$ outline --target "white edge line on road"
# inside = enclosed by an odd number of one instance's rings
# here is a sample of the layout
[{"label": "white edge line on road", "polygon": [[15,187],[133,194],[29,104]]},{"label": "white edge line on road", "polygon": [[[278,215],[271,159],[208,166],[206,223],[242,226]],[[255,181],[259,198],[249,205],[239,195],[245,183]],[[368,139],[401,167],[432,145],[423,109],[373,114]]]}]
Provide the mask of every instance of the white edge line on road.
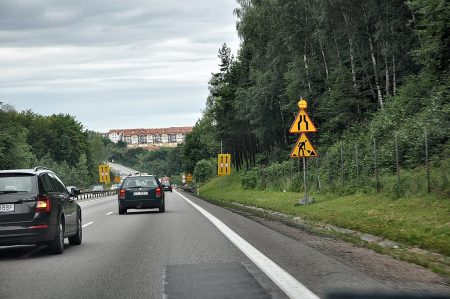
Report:
[{"label": "white edge line on road", "polygon": [[108,212],[107,214],[104,215],[110,215],[114,212],[110,211],[112,212]]},{"label": "white edge line on road", "polygon": [[285,292],[287,296],[291,298],[315,299],[320,298],[312,292],[287,272],[241,237],[232,230],[221,221],[210,213],[190,200],[179,192],[174,191],[206,217],[211,222],[235,245],[281,289]]},{"label": "white edge line on road", "polygon": [[82,224],[82,228],[84,228],[94,223],[95,222],[89,222],[83,225]]}]

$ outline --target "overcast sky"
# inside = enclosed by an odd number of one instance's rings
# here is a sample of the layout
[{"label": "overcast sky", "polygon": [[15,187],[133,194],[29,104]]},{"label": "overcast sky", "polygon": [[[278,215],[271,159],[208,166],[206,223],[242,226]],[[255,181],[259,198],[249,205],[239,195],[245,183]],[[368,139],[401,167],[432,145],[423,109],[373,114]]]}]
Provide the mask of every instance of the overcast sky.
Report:
[{"label": "overcast sky", "polygon": [[18,110],[31,110],[39,114],[70,113],[88,129],[105,132],[113,128],[152,128],[194,125],[204,108],[208,91],[208,83],[211,73],[218,70],[217,52],[223,42],[227,43],[235,53],[239,43],[235,27],[236,21],[233,10],[237,5],[234,0],[21,0],[0,0],[0,101],[13,105]]}]

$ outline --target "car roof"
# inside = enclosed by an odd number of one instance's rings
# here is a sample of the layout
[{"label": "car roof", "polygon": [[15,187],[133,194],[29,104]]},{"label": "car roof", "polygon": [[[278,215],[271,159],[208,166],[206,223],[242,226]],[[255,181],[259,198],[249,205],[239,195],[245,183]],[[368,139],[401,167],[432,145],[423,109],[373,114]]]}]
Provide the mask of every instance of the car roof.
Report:
[{"label": "car roof", "polygon": [[132,178],[147,177],[155,177],[155,175],[131,175],[126,177],[127,178]]},{"label": "car roof", "polygon": [[0,170],[0,174],[35,174],[44,172],[48,172],[53,173],[51,170],[45,169],[37,169],[39,170],[31,169],[12,169],[8,170]]}]

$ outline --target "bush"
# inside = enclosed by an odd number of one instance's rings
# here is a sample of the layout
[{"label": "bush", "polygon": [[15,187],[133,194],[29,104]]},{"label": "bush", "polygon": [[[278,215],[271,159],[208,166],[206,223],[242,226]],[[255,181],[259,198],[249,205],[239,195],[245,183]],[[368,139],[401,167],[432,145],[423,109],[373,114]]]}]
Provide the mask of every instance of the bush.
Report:
[{"label": "bush", "polygon": [[259,176],[258,171],[257,169],[252,169],[252,170],[244,172],[241,176],[241,184],[244,190],[245,189],[254,189],[257,187],[258,183]]},{"label": "bush", "polygon": [[195,167],[194,171],[194,175],[196,179],[197,182],[204,182],[211,178],[213,173],[213,163],[208,160],[205,159],[198,161]]}]

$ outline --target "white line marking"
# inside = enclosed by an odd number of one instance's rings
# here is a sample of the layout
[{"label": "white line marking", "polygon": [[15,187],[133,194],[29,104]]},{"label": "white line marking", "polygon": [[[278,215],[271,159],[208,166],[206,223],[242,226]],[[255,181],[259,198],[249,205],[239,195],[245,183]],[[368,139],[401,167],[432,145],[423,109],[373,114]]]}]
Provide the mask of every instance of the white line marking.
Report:
[{"label": "white line marking", "polygon": [[108,212],[107,214],[104,215],[110,215],[114,212],[110,211],[112,212]]},{"label": "white line marking", "polygon": [[175,192],[179,195],[206,217],[210,221],[257,266],[282,290],[284,291],[289,298],[317,299],[320,298],[303,285],[291,275],[237,234],[222,222],[210,213],[190,200],[186,197],[178,192]]},{"label": "white line marking", "polygon": [[83,225],[82,224],[82,228],[84,228],[94,223],[95,222],[89,222]]}]

